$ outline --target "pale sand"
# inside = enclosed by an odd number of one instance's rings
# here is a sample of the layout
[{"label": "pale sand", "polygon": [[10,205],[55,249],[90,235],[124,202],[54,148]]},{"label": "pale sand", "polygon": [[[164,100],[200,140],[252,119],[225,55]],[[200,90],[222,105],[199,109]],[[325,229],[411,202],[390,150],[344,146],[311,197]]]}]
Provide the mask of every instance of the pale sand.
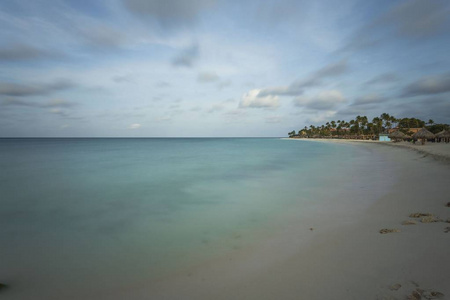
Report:
[{"label": "pale sand", "polygon": [[416,142],[416,145],[409,142],[384,142],[368,140],[356,140],[334,139],[291,139],[289,140],[303,141],[301,140],[322,142],[345,143],[372,143],[385,146],[389,146],[402,148],[416,151],[426,156],[430,155],[437,160],[446,161],[450,161],[450,143],[434,143],[428,142],[424,145],[421,145],[420,142]]},{"label": "pale sand", "polygon": [[[147,283],[145,287],[131,287],[126,293],[128,299],[405,299],[418,285],[420,289],[437,291],[445,295],[443,299],[450,299],[450,232],[445,234],[444,229],[450,224],[442,222],[426,224],[417,219],[417,225],[400,225],[403,221],[410,220],[409,215],[417,212],[432,213],[445,220],[450,219],[450,208],[444,206],[450,201],[450,165],[411,151],[405,151],[399,143],[392,147],[383,147],[376,143],[359,143],[360,146],[384,155],[392,170],[398,175],[390,191],[368,207],[361,209],[357,199],[365,195],[353,190],[348,192],[349,198],[342,201],[347,210],[335,210],[331,204],[301,222],[293,224],[277,236],[249,249],[245,249],[197,267],[154,282]],[[399,229],[398,233],[380,234],[379,230],[384,228]],[[432,148],[430,152],[442,154],[449,151]],[[389,286],[402,285],[398,290],[391,290]],[[437,145],[430,145],[420,149],[428,149]],[[120,299],[125,295],[114,295]],[[312,232],[308,227],[315,227]]]}]

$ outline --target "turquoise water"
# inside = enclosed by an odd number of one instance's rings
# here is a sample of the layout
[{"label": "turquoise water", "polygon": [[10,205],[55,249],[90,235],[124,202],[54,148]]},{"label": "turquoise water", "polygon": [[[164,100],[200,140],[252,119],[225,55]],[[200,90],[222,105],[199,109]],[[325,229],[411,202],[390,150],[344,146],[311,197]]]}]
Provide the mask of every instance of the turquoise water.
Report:
[{"label": "turquoise water", "polygon": [[10,284],[11,288],[2,295],[7,299],[98,299],[95,295],[105,290],[130,288],[208,259],[240,249],[275,232],[283,226],[283,220],[293,212],[297,217],[313,209],[314,205],[329,196],[330,188],[335,193],[355,185],[360,179],[355,176],[369,161],[374,159],[373,154],[354,146],[272,139],[0,139],[0,281]]}]

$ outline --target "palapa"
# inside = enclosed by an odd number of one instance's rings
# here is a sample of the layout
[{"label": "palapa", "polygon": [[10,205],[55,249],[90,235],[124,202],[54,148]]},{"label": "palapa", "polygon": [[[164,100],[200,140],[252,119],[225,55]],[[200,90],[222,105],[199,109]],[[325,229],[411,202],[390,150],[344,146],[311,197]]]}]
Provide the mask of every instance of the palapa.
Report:
[{"label": "palapa", "polygon": [[444,130],[436,134],[436,139],[437,137],[438,141],[442,141],[442,140],[446,142],[447,143],[449,142],[450,138],[450,131],[448,130]]},{"label": "palapa", "polygon": [[395,141],[401,140],[406,138],[406,136],[403,132],[399,131],[395,131],[391,133],[388,136],[389,138],[394,140]]},{"label": "palapa", "polygon": [[444,130],[436,134],[436,138],[450,138],[450,131],[448,130]]},{"label": "palapa", "polygon": [[413,138],[418,140],[419,139],[421,140],[422,144],[423,145],[427,139],[431,139],[435,138],[435,135],[426,129],[424,128],[422,128],[412,136]]}]

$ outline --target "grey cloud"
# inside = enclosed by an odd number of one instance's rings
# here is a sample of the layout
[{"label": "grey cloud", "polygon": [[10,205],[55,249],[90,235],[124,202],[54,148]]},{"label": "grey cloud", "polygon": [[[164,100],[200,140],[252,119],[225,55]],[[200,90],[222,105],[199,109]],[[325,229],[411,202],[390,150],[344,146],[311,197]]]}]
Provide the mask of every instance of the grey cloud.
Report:
[{"label": "grey cloud", "polygon": [[376,76],[364,84],[370,85],[381,84],[385,84],[395,82],[399,80],[399,77],[394,73],[386,73]]},{"label": "grey cloud", "polygon": [[192,24],[196,21],[197,17],[201,11],[206,9],[215,3],[215,0],[123,0],[126,7],[133,13],[142,17],[149,17],[157,21],[163,28],[173,28]]},{"label": "grey cloud", "polygon": [[89,27],[80,28],[78,34],[84,39],[88,46],[95,48],[107,49],[110,48],[116,48],[120,47],[126,43],[126,35],[120,31],[111,27],[105,26],[91,26]]},{"label": "grey cloud", "polygon": [[198,75],[197,80],[198,82],[203,83],[208,83],[217,81],[221,78],[214,72],[200,72]]},{"label": "grey cloud", "polygon": [[353,117],[357,115],[365,115],[369,114],[367,113],[376,109],[376,106],[372,106],[370,105],[368,106],[348,106],[343,109],[338,111],[336,114],[336,118],[340,118]]},{"label": "grey cloud", "polygon": [[284,86],[267,88],[260,91],[259,95],[262,96],[271,96],[269,95],[276,96],[297,96],[302,94],[304,89],[302,85],[298,85],[295,82],[288,86]]},{"label": "grey cloud", "polygon": [[447,98],[440,96],[433,97],[429,97],[409,102],[408,105],[399,104],[392,108],[397,116],[415,117],[421,119],[427,120],[431,118],[438,123],[448,123],[448,116],[450,109],[450,103]]},{"label": "grey cloud", "polygon": [[340,91],[334,90],[324,91],[313,97],[298,97],[293,100],[294,106],[301,107],[309,109],[318,110],[330,110],[335,109],[338,105],[348,102],[341,93]]},{"label": "grey cloud", "polygon": [[295,81],[287,86],[275,87],[263,89],[260,93],[261,96],[274,95],[297,96],[302,95],[305,88],[310,87],[321,85],[324,79],[333,77],[337,77],[344,74],[348,71],[348,64],[346,60],[342,60],[338,62],[330,64],[318,70],[313,73],[307,78]]},{"label": "grey cloud", "polygon": [[157,85],[154,86],[161,88],[170,87],[171,85],[170,83],[163,81],[161,81],[155,84]]},{"label": "grey cloud", "polygon": [[51,94],[52,92],[69,89],[70,88],[75,87],[75,84],[67,80],[58,80],[54,82],[47,84],[31,85],[21,84],[6,82],[0,82],[0,95],[7,96],[23,97],[30,96],[41,96]]},{"label": "grey cloud", "polygon": [[70,117],[70,114],[65,111],[62,110],[58,108],[51,108],[49,112],[53,114],[59,115],[59,116],[67,118],[68,117]]},{"label": "grey cloud", "polygon": [[1,48],[0,49],[0,61],[11,61],[32,60],[44,58],[51,56],[51,53],[47,52],[47,51],[23,44],[14,44]]},{"label": "grey cloud", "polygon": [[395,7],[380,20],[379,24],[387,24],[394,28],[397,34],[397,35],[409,37],[426,37],[448,31],[450,8],[448,1],[430,1],[414,0],[412,1],[406,1]]},{"label": "grey cloud", "polygon": [[118,76],[113,76],[112,79],[114,82],[119,83],[127,83],[132,82],[132,76],[130,75],[116,75]]},{"label": "grey cloud", "polygon": [[335,77],[343,74],[348,71],[348,65],[347,60],[342,60],[338,62],[330,64],[320,69],[313,74],[312,79],[318,79],[330,77]]},{"label": "grey cloud", "polygon": [[412,0],[405,1],[393,7],[388,11],[365,26],[359,29],[357,32],[340,51],[350,51],[375,47],[391,40],[400,38],[415,39],[424,39],[441,34],[448,35],[449,31],[447,29],[450,25],[450,2],[446,1],[433,1]]},{"label": "grey cloud", "polygon": [[184,49],[173,59],[172,64],[175,66],[187,67],[189,68],[193,66],[199,55],[199,49],[198,45],[195,44],[190,47]]},{"label": "grey cloud", "polygon": [[264,26],[264,24],[271,26],[275,24],[282,23],[287,21],[294,20],[298,22],[303,20],[308,13],[311,4],[307,1],[293,1],[289,0],[284,2],[276,1],[258,1],[256,8],[251,10],[255,13],[255,18],[258,22],[258,26]]},{"label": "grey cloud", "polygon": [[44,103],[37,102],[31,101],[26,101],[18,98],[12,97],[7,97],[0,102],[2,106],[20,106],[27,107],[48,108],[71,108],[77,105],[75,102],[73,102],[61,99],[54,99]]},{"label": "grey cloud", "polygon": [[219,103],[215,104],[213,104],[207,111],[208,113],[212,113],[220,111],[222,111],[226,108],[225,107],[223,104]]},{"label": "grey cloud", "polygon": [[74,102],[69,101],[61,99],[55,99],[48,101],[48,102],[41,105],[43,107],[48,107],[53,108],[51,107],[66,108],[70,108],[75,106],[78,105]]},{"label": "grey cloud", "polygon": [[352,106],[356,106],[369,105],[381,103],[388,101],[388,99],[380,96],[376,94],[370,94],[358,98],[350,105]]},{"label": "grey cloud", "polygon": [[11,97],[9,97],[2,99],[2,103],[1,101],[2,106],[17,106],[32,107],[36,107],[40,106],[38,104],[34,102],[26,101],[19,99]]},{"label": "grey cloud", "polygon": [[231,86],[232,83],[231,80],[226,80],[219,82],[217,85],[218,89],[220,89],[220,90],[229,86]]},{"label": "grey cloud", "polygon": [[439,94],[443,93],[450,92],[450,73],[442,74],[443,75],[425,77],[412,83],[404,88],[402,94],[403,97],[408,97],[424,95]]},{"label": "grey cloud", "polygon": [[278,123],[282,123],[283,121],[283,117],[279,116],[269,116],[265,118],[265,123],[273,124]]}]

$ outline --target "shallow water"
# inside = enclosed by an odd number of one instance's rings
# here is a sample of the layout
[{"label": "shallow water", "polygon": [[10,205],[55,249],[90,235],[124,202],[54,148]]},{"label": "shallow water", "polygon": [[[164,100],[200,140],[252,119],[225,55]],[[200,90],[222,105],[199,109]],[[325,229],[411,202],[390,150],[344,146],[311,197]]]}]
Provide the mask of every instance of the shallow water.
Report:
[{"label": "shallow water", "polygon": [[372,172],[365,177],[358,176],[364,168],[378,160],[375,154],[356,146],[272,139],[0,139],[0,281],[8,284],[12,287],[1,296],[7,299],[99,299],[97,295],[105,291],[130,289],[185,267],[193,266],[205,260],[240,249],[281,229],[286,218],[293,215],[297,218],[314,210],[316,205],[346,190],[362,187],[377,179],[377,172]]}]

